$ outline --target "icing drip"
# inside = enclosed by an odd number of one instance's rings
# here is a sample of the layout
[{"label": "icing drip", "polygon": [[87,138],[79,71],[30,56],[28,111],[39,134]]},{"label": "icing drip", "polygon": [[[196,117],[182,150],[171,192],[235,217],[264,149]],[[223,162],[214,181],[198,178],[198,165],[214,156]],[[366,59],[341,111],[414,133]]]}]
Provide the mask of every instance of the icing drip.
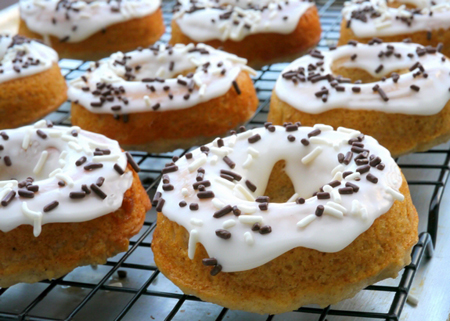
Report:
[{"label": "icing drip", "polygon": [[44,71],[50,68],[52,64],[58,62],[58,54],[52,49],[35,41],[19,36],[10,37],[9,35],[0,35],[0,83],[19,78],[30,76]]},{"label": "icing drip", "polygon": [[[210,257],[204,260],[204,265],[213,265],[226,272],[242,271],[260,266],[295,247],[305,247],[324,252],[339,252],[371,226],[375,219],[389,210],[396,199],[403,200],[403,195],[398,192],[402,182],[400,171],[387,150],[370,137],[365,137],[358,131],[342,128],[335,131],[329,126],[300,127],[296,124],[288,124],[285,128],[268,123],[265,128],[258,128],[222,139],[223,145],[215,141],[188,154],[163,170],[164,175],[154,199],[154,206],[169,219],[185,227],[190,235],[188,257],[193,258],[196,243],[202,243]],[[286,160],[285,170],[292,182],[296,193],[287,203],[270,203],[268,196],[262,196],[266,189],[273,166],[280,160]],[[250,166],[244,166],[250,154],[254,160]],[[212,161],[218,155],[219,161]]]},{"label": "icing drip", "polygon": [[20,15],[22,20],[24,20],[30,30],[41,35],[49,41],[49,35],[57,37],[62,42],[79,42],[104,29],[111,25],[148,15],[154,12],[159,8],[161,4],[160,0],[114,0],[110,1],[92,0],[49,0],[45,1],[41,0],[20,0]]},{"label": "icing drip", "polygon": [[360,38],[365,38],[409,34],[421,31],[429,31],[450,28],[450,0],[444,0],[427,3],[427,6],[423,7],[417,2],[419,9],[407,9],[404,5],[398,8],[389,8],[385,0],[377,0],[361,2],[358,0],[352,0],[352,2],[347,2],[342,12],[343,16],[348,22],[347,27],[351,28],[355,35]]},{"label": "icing drip", "polygon": [[[450,98],[450,61],[438,52],[436,48],[422,46],[417,44],[401,43],[380,43],[376,39],[369,44],[357,44],[341,46],[331,51],[314,51],[310,54],[298,59],[292,63],[282,72],[275,85],[275,92],[280,99],[295,108],[308,113],[315,114],[338,108],[345,108],[355,110],[373,110],[388,113],[398,113],[416,115],[431,115],[439,113],[446,104]],[[384,80],[363,84],[351,83],[351,79],[345,79],[333,74],[331,67],[339,59],[343,67],[361,69],[376,77],[390,77]],[[406,73],[397,74],[401,70]]]},{"label": "icing drip", "polygon": [[315,4],[300,0],[291,0],[287,1],[275,0],[260,0],[255,3],[236,0],[229,1],[223,0],[216,1],[206,0],[197,1],[187,0],[182,0],[174,8],[174,19],[178,24],[183,33],[192,39],[199,42],[217,39],[224,41],[230,39],[235,41],[239,41],[252,34],[265,33],[272,33],[289,34],[294,30],[305,11]]},{"label": "icing drip", "polygon": [[117,142],[109,139],[104,136],[81,130],[77,127],[48,127],[45,120],[32,125],[12,130],[5,130],[0,133],[0,153],[2,160],[0,164],[2,175],[0,182],[0,231],[7,232],[23,224],[34,226],[34,236],[39,236],[42,224],[77,222],[88,221],[115,211],[122,205],[123,195],[131,185],[133,177],[130,171],[120,174],[115,167],[126,169],[128,156],[122,152]]},{"label": "icing drip", "polygon": [[191,44],[186,46],[182,45],[169,46],[161,45],[124,54],[120,52],[114,54],[107,60],[96,63],[87,74],[70,82],[68,94],[69,98],[79,103],[93,113],[107,113],[122,114],[172,110],[188,108],[223,95],[233,86],[239,94],[239,88],[234,81],[239,74],[243,70],[253,74],[255,72],[245,65],[246,60],[202,44],[195,46]]}]

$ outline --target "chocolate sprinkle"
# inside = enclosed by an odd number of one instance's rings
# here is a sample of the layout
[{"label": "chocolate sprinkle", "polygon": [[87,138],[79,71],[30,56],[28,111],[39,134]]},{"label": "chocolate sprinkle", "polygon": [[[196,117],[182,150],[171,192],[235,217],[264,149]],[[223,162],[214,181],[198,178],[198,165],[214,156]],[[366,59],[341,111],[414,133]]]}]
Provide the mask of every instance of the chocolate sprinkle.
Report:
[{"label": "chocolate sprinkle", "polygon": [[189,209],[193,211],[195,211],[199,209],[199,205],[196,203],[192,203],[189,205]]},{"label": "chocolate sprinkle", "polygon": [[234,209],[230,206],[232,205],[226,205],[226,206],[219,210],[214,213],[213,216],[215,218],[219,218],[226,215],[227,214],[229,213]]},{"label": "chocolate sprinkle", "polygon": [[246,180],[245,183],[247,187],[250,191],[255,192],[257,188],[253,183],[248,180]]},{"label": "chocolate sprinkle", "polygon": [[133,158],[129,152],[126,152],[125,154],[128,162],[134,170],[136,172],[140,172],[140,168],[136,162],[135,162]]},{"label": "chocolate sprinkle", "polygon": [[223,229],[219,229],[215,231],[215,234],[219,237],[223,239],[230,239],[231,237],[231,233],[228,231]]},{"label": "chocolate sprinkle", "polygon": [[80,166],[86,162],[87,160],[88,159],[84,156],[83,156],[75,162],[76,166]]},{"label": "chocolate sprinkle", "polygon": [[378,182],[378,178],[373,175],[370,172],[366,177],[367,180],[375,184]]},{"label": "chocolate sprinkle", "polygon": [[318,205],[315,212],[315,215],[319,217],[323,215],[324,210],[324,206],[322,205]]},{"label": "chocolate sprinkle", "polygon": [[217,259],[213,258],[206,258],[202,260],[203,265],[208,266],[213,266],[217,265]]},{"label": "chocolate sprinkle", "polygon": [[198,193],[197,192],[197,197],[200,199],[206,199],[213,198],[215,197],[215,193],[214,195],[213,191],[202,191]]},{"label": "chocolate sprinkle", "polygon": [[16,192],[12,190],[13,191],[11,191],[5,196],[1,202],[1,205],[5,207],[13,200],[16,194]]},{"label": "chocolate sprinkle", "polygon": [[56,208],[59,204],[59,202],[58,201],[54,201],[50,203],[45,206],[43,210],[44,212],[48,212]]},{"label": "chocolate sprinkle", "polygon": [[224,162],[232,169],[237,165],[227,156],[226,156],[224,157],[223,158]]},{"label": "chocolate sprinkle", "polygon": [[215,266],[214,266],[210,273],[211,276],[215,276],[219,273],[221,272],[222,268],[223,267],[219,264]]},{"label": "chocolate sprinkle", "polygon": [[95,184],[91,184],[90,187],[93,192],[102,199],[104,199],[108,196]]}]

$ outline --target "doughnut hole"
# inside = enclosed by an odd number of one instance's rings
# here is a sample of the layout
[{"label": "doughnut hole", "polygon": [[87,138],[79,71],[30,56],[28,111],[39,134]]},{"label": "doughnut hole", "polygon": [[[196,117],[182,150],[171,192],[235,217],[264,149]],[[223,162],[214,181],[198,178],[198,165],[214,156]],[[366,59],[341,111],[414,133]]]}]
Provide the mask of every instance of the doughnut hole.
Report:
[{"label": "doughnut hole", "polygon": [[276,163],[273,168],[270,176],[268,182],[267,187],[265,191],[264,196],[269,196],[270,202],[275,203],[284,203],[288,201],[291,196],[295,193],[295,190],[291,180],[285,171],[286,161],[282,160]]},{"label": "doughnut hole", "polygon": [[43,150],[38,143],[34,142],[27,150],[21,149],[18,154],[14,156],[10,155],[12,166],[4,166],[0,176],[0,180],[6,180],[15,179],[19,181],[22,181],[31,176],[36,181],[47,179],[50,173],[56,169],[61,167],[59,163],[59,158],[60,152],[57,148],[51,147],[45,149],[48,153],[47,159],[41,171],[37,174],[33,173],[33,171],[40,158],[41,154]]},{"label": "doughnut hole", "polygon": [[345,78],[349,78],[353,83],[359,80],[363,83],[370,83],[380,81],[383,77],[390,78],[393,73],[396,73],[400,75],[410,72],[407,68],[397,70],[387,73],[380,72],[377,78],[365,70],[358,68],[350,68],[343,65],[350,60],[349,56],[335,60],[332,64],[331,67],[334,77],[339,75]]}]

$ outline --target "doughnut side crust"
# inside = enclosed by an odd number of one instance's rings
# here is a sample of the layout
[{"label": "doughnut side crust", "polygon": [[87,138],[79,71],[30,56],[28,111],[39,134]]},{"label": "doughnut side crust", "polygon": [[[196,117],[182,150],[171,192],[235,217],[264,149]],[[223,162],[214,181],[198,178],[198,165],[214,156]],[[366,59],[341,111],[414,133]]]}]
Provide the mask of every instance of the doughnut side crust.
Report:
[{"label": "doughnut side crust", "polygon": [[229,308],[259,313],[279,313],[286,312],[307,304],[317,304],[324,306],[352,297],[359,291],[368,285],[389,277],[396,277],[399,271],[410,262],[411,247],[417,242],[417,228],[418,220],[417,213],[412,203],[407,184],[403,176],[403,182],[399,192],[406,196],[403,202],[396,201],[388,212],[375,220],[374,224],[344,249],[335,253],[325,253],[310,249],[298,247],[259,267],[246,271],[226,273],[222,272],[213,277],[209,273],[211,268],[202,265],[202,259],[209,256],[201,244],[197,245],[194,260],[189,260],[187,253],[189,235],[184,228],[166,218],[163,213],[158,213],[158,219],[152,246],[158,269],[186,293],[198,296],[203,300],[212,302]]},{"label": "doughnut side crust", "polygon": [[154,152],[161,152],[168,151],[178,148],[185,148],[190,147],[194,144],[208,141],[243,123],[251,117],[257,108],[258,101],[252,81],[247,72],[240,72],[236,80],[241,92],[239,96],[233,87],[224,95],[190,108],[161,112],[132,113],[128,115],[128,121],[117,120],[110,114],[99,114],[91,113],[79,104],[72,103],[72,120],[73,124],[88,130],[100,133],[118,141],[122,145]]},{"label": "doughnut side crust", "polygon": [[[126,52],[134,49],[140,46],[145,47],[153,44],[163,35],[165,30],[162,13],[160,8],[152,14],[139,18],[137,18],[115,24],[105,29],[105,33],[101,31],[80,42],[74,43],[60,42],[60,40],[53,36],[49,36],[50,42],[50,46],[58,52],[60,58],[70,58],[84,60],[98,60],[102,58],[107,57],[113,53],[119,51]],[[25,22],[21,18],[19,26],[19,34],[32,38],[43,39],[43,36],[32,31],[28,28]]]},{"label": "doughnut side crust", "polygon": [[[393,36],[377,36],[385,42],[402,42],[406,38],[411,39],[411,42],[420,44],[424,46],[431,46],[436,47],[439,43],[443,43],[442,54],[448,57],[450,56],[450,30],[441,29],[437,30],[423,31],[405,34],[401,34]],[[338,40],[338,46],[345,45],[351,40],[355,40],[362,43],[367,43],[373,38],[358,38],[354,33],[351,28],[347,28],[347,21],[344,17],[341,23],[339,42]]]},{"label": "doughnut side crust", "polygon": [[126,191],[122,205],[119,209],[114,212],[90,221],[78,223],[54,223],[43,225],[41,235],[37,238],[33,236],[33,226],[23,225],[7,233],[0,232],[0,254],[2,258],[0,265],[0,287],[8,287],[20,282],[32,283],[45,279],[59,278],[79,266],[91,264],[103,264],[107,258],[115,255],[128,249],[129,239],[141,229],[147,211],[151,206],[149,199],[139,180],[138,174],[133,171],[133,182],[131,187]]},{"label": "doughnut side crust", "polygon": [[[248,61],[248,65],[254,68],[258,68],[271,63],[286,61],[290,61],[300,56],[306,51],[317,44],[320,41],[321,29],[317,8],[314,6],[306,10],[302,16],[293,32],[287,35],[274,33],[263,33],[250,35],[246,37],[241,41],[226,40],[225,42],[218,40],[207,41],[203,43],[216,48],[222,47],[224,51],[236,54],[237,56],[246,58]],[[187,44],[196,42],[184,34],[175,20],[172,20],[172,31],[170,44],[182,43]]]},{"label": "doughnut side crust", "polygon": [[65,81],[61,74],[60,69],[57,63],[53,63],[53,66],[49,69],[37,74],[22,78],[14,79],[0,84],[0,129],[9,128],[14,128],[34,121],[44,116],[59,107],[67,98],[67,86]]},{"label": "doughnut side crust", "polygon": [[[304,126],[311,126],[317,123],[325,123],[337,128],[341,126],[361,130],[366,134],[377,139],[380,144],[388,149],[394,158],[406,154],[419,151],[425,151],[436,145],[446,142],[450,137],[450,100],[440,112],[434,115],[425,116],[421,115],[391,114],[377,111],[363,110],[351,110],[340,108],[331,110],[317,114],[311,114],[300,111],[283,101],[273,91],[272,96],[270,110],[268,117],[268,121],[278,124],[300,121]],[[385,129],[388,125],[389,130]]]}]

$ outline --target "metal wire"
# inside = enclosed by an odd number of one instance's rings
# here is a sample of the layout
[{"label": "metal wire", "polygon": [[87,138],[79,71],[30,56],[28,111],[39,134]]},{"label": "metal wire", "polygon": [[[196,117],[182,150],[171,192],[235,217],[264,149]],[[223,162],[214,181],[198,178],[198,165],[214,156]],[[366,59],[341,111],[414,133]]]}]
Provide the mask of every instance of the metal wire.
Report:
[{"label": "metal wire", "polygon": [[[0,289],[0,320],[99,320],[97,316],[89,314],[98,297],[117,295],[122,299],[119,306],[107,302],[106,308],[113,311],[103,318],[107,320],[125,320],[139,303],[147,298],[152,298],[161,304],[144,308],[145,319],[169,320],[176,319],[186,320],[184,306],[195,305],[190,310],[195,310],[197,319],[220,320],[228,319],[231,313],[228,309],[215,306],[217,313],[214,318],[199,307],[205,304],[195,297],[187,295],[175,290],[166,291],[153,286],[162,276],[153,262],[150,255],[136,263],[131,260],[139,251],[151,249],[151,238],[155,225],[155,213],[153,209],[148,215],[143,228],[138,237],[132,239],[129,250],[124,254],[109,261],[101,267],[107,270],[98,281],[72,280],[73,272],[61,278],[30,285],[18,296],[16,290],[19,285],[6,289]],[[364,289],[380,295],[384,293],[393,293],[393,297],[385,312],[366,311],[363,306],[355,310],[345,310],[333,307],[324,308],[302,307],[297,310],[298,315],[313,314],[321,321],[326,320],[327,316],[346,316],[345,321],[355,318],[364,319],[399,320],[407,296],[417,270],[424,255],[432,256],[433,246],[436,242],[438,224],[439,208],[445,186],[449,176],[450,149],[438,149],[414,155],[421,156],[411,162],[398,164],[405,170],[433,171],[438,173],[436,180],[407,180],[410,186],[419,185],[433,188],[429,203],[427,232],[420,233],[418,244],[413,248],[411,264],[406,267],[397,285],[373,285]],[[182,156],[187,150],[177,150],[171,153],[159,154],[150,154],[136,151],[131,154],[141,167],[140,178],[149,195],[152,197],[159,182],[161,168],[174,156]],[[247,126],[251,127],[262,126],[267,116],[271,91],[280,72],[287,64],[276,64],[262,68],[253,80],[257,91],[260,104],[257,112]],[[322,37],[318,47],[322,49],[336,43],[339,35],[340,11],[343,5],[343,0],[317,0],[323,30]],[[89,67],[89,62],[64,59],[60,61],[61,70],[68,81],[79,76]],[[119,287],[111,282],[119,269],[145,275],[138,286],[127,286]],[[56,124],[70,126],[70,103],[66,102],[55,112],[46,117]],[[71,289],[66,302],[77,301],[65,307],[65,311],[56,313],[57,306],[47,302],[55,299],[53,293],[63,288]],[[165,1],[163,5],[164,20],[167,27],[166,32],[161,41],[166,43],[170,37],[170,24],[173,1]],[[249,320],[254,318],[251,314],[233,311],[236,320]],[[441,162],[430,164],[422,160],[424,155],[427,159],[444,158]],[[25,305],[22,298],[31,292],[35,293]],[[263,318],[269,321],[275,317],[270,315]],[[131,320],[137,320],[135,313]],[[259,321],[261,316],[254,315]],[[77,291],[82,292],[81,298]]]}]

